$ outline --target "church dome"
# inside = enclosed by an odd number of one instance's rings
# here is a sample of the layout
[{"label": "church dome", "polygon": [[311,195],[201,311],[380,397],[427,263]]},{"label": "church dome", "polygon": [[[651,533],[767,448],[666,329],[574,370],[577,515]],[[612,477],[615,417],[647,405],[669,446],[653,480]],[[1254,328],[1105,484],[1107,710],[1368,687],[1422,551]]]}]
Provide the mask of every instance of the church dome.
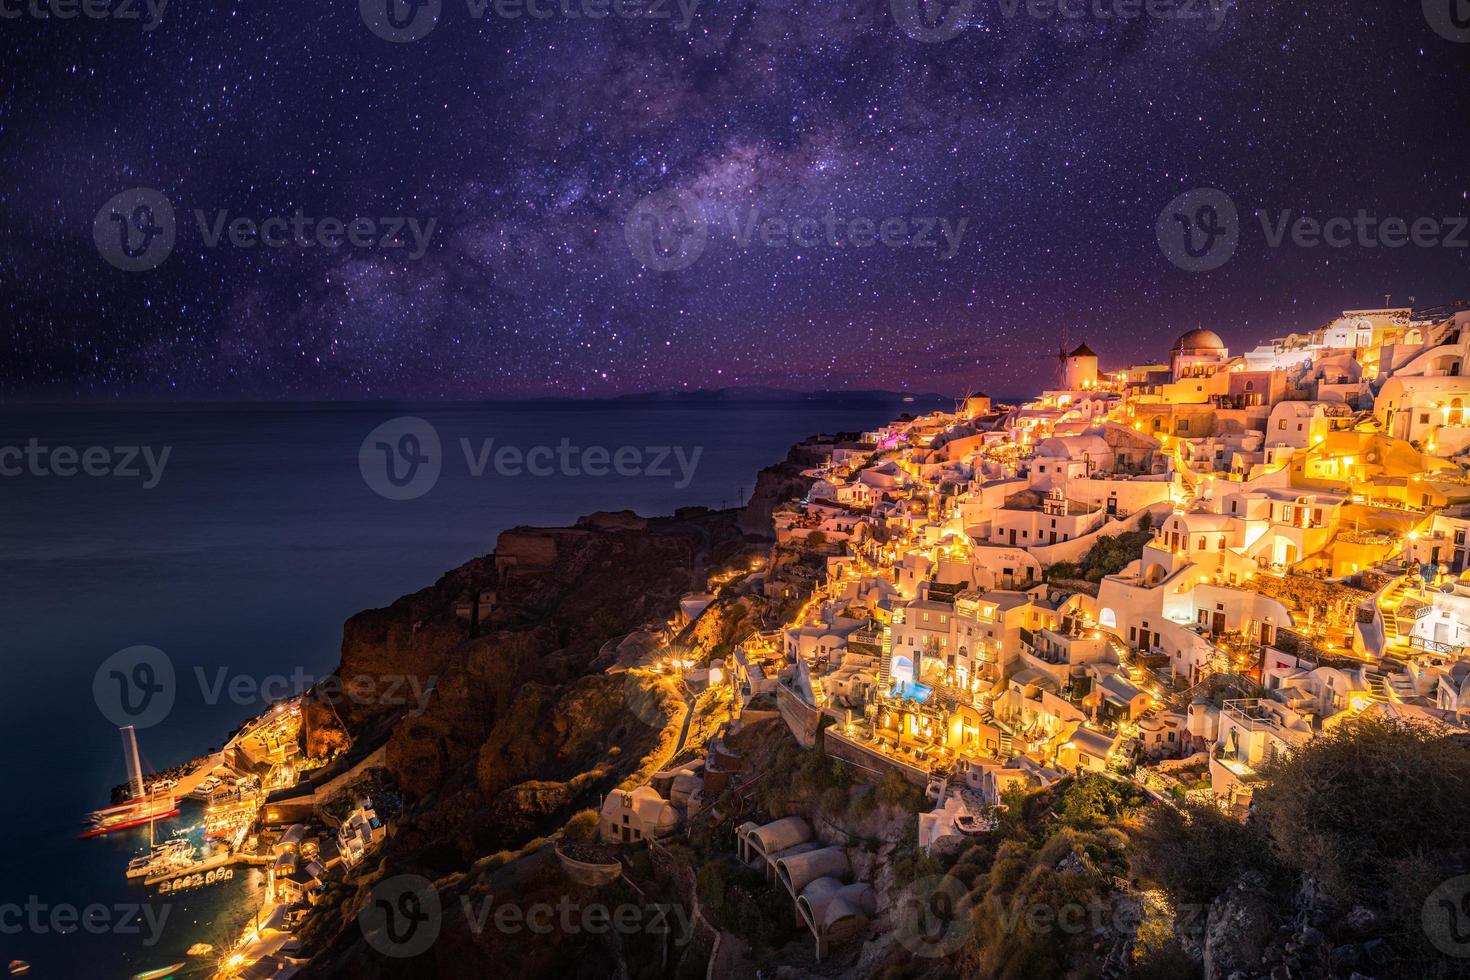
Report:
[{"label": "church dome", "polygon": [[1220,350],[1225,350],[1226,346],[1221,338],[1214,332],[1203,328],[1190,331],[1179,338],[1173,347],[1173,351]]}]

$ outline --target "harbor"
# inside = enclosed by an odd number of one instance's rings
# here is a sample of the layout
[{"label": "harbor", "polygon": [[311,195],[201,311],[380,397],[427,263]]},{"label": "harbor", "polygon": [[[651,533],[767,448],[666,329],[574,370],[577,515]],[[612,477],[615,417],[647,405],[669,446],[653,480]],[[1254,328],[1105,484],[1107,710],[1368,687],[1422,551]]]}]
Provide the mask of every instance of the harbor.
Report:
[{"label": "harbor", "polygon": [[[242,976],[284,979],[298,970],[296,931],[329,882],[344,873],[385,837],[386,829],[367,793],[378,765],[377,755],[332,767],[325,759],[307,763],[300,756],[301,707],[299,698],[274,704],[234,732],[224,746],[166,774],[144,773],[135,729],[121,729],[128,801],[89,815],[83,838],[97,838],[148,827],[147,849],[129,860],[122,876],[168,902],[195,896],[235,881],[239,872],[254,871],[259,887],[249,920],[231,937],[191,944],[188,955],[202,961],[219,980]],[[325,764],[328,768],[321,787],[313,784],[311,775]],[[166,823],[187,810],[185,827]]]}]

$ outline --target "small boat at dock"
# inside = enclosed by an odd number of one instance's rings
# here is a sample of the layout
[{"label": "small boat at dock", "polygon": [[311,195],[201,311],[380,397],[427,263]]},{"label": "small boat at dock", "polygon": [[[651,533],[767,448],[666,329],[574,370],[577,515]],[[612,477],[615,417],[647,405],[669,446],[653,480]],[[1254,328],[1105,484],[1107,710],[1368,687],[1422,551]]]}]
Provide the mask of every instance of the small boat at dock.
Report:
[{"label": "small boat at dock", "polygon": [[126,874],[127,878],[147,877],[187,867],[194,861],[195,845],[187,839],[175,838],[159,844],[151,845],[148,855],[135,858],[129,862]]}]

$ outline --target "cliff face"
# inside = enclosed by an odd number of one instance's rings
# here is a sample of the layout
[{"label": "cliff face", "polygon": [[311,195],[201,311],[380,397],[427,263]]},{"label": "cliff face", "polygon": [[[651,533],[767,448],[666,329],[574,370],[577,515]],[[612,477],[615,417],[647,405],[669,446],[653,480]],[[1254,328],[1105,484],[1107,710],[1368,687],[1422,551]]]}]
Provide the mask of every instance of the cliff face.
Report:
[{"label": "cliff face", "polygon": [[[376,864],[358,870],[352,882],[411,872],[433,879],[464,873],[479,859],[546,833],[667,751],[680,722],[660,698],[626,689],[627,679],[590,668],[608,641],[676,614],[679,596],[703,586],[706,571],[746,548],[735,513],[697,509],[650,521],[627,514],[593,515],[569,529],[514,529],[501,535],[494,554],[450,572],[432,587],[349,619],[344,632],[340,678],[358,678],[364,689],[432,689],[423,705],[382,703],[325,704],[320,697],[306,704],[305,749],[321,754],[351,733],[356,753],[386,742],[386,766],[404,794],[405,807]],[[357,886],[339,889],[319,913],[314,943],[322,943],[309,976],[383,976],[391,966],[366,953],[352,921],[364,897]],[[481,621],[472,628],[467,597],[492,595]]]},{"label": "cliff face", "polygon": [[740,529],[748,534],[768,537],[772,535],[772,517],[775,507],[788,500],[805,496],[815,480],[801,475],[804,469],[818,465],[822,459],[804,444],[793,448],[784,462],[760,470],[751,498],[742,511],[739,522]]}]

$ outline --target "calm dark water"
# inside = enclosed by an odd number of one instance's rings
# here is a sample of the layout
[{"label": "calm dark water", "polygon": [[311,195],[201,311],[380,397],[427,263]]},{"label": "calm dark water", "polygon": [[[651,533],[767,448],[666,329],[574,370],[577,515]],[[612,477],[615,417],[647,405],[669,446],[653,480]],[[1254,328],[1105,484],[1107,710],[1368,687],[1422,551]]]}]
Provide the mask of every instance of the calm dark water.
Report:
[{"label": "calm dark water", "polygon": [[[118,977],[181,960],[192,942],[228,943],[258,902],[259,875],[238,870],[233,882],[181,898],[160,899],[124,882],[125,861],[146,842],[146,829],[84,842],[73,839],[81,820],[124,776],[119,737],[93,698],[93,676],[109,654],[144,644],[163,649],[177,667],[176,704],[163,720],[139,733],[146,765],[160,769],[195,758],[260,709],[256,703],[208,703],[195,674],[260,681],[327,674],[337,663],[343,620],[361,609],[385,605],[467,559],[491,551],[498,531],[520,524],[560,525],[596,509],[630,509],[650,516],[688,505],[733,505],[757,474],[806,434],[873,427],[914,406],[868,402],[846,405],[760,404],[677,407],[599,403],[569,407],[435,406],[186,407],[99,409],[0,407],[0,447],[75,447],[78,461],[46,455],[44,468],[79,466],[87,448],[145,446],[170,453],[155,487],[144,489],[148,461],[137,459],[140,476],[42,475],[38,466],[0,454],[0,468],[21,474],[0,476],[0,638],[0,712],[5,790],[0,807],[0,964],[19,958],[32,962],[32,977]],[[669,475],[505,475],[525,467],[488,465],[480,477],[472,473],[459,441],[468,438],[475,460],[493,437],[492,452],[508,445],[523,453],[537,446],[684,448],[686,464],[669,454]],[[372,489],[359,467],[359,452],[369,432],[401,415],[423,418],[441,440],[441,473],[431,489],[414,500],[389,500]],[[155,943],[145,919],[137,932],[34,929],[28,905],[45,911],[106,905],[105,921],[119,923],[141,901],[166,918]],[[402,426],[389,430],[390,452],[426,457],[422,443],[399,443]],[[695,448],[703,449],[687,485],[680,485]],[[195,960],[184,975],[202,975],[207,967]],[[177,826],[198,822],[188,809]]]}]

